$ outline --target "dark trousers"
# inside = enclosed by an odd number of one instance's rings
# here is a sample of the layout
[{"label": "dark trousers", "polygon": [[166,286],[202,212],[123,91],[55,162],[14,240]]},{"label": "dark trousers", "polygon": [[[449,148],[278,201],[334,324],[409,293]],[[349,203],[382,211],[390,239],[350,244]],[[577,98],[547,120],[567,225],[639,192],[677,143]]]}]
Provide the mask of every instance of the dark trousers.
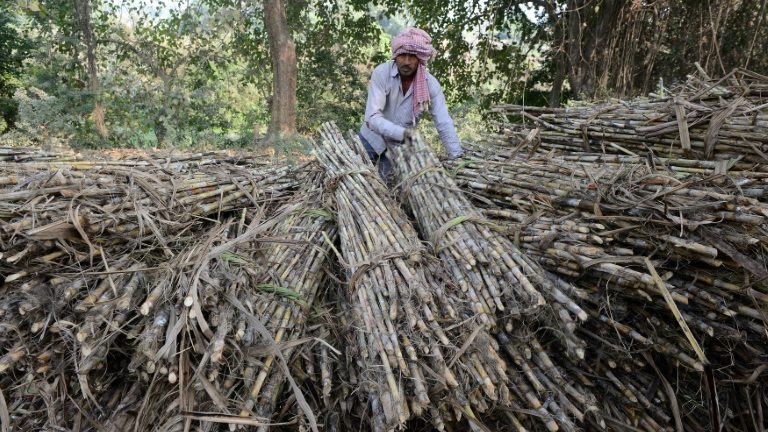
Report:
[{"label": "dark trousers", "polygon": [[391,186],[394,180],[392,161],[387,156],[387,150],[380,154],[377,154],[370,144],[362,135],[358,134],[360,139],[364,146],[369,158],[375,166],[377,166],[379,175],[384,180],[387,185]]}]

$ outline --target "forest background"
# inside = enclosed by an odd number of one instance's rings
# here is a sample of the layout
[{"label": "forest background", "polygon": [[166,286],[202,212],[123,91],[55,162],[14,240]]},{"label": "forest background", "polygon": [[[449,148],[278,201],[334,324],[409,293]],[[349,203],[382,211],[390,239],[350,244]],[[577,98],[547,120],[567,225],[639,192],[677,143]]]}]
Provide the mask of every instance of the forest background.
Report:
[{"label": "forest background", "polygon": [[768,37],[766,0],[647,0],[429,1],[357,0],[0,0],[0,144],[85,147],[190,148],[219,148],[297,142],[324,121],[335,120],[343,129],[359,127],[364,112],[367,81],[374,66],[390,58],[390,38],[406,26],[417,26],[430,32],[438,54],[429,67],[444,89],[462,137],[484,130],[483,118],[489,106],[498,103],[558,106],[580,100],[619,98],[664,91],[698,69],[716,78],[739,66],[768,75]]}]

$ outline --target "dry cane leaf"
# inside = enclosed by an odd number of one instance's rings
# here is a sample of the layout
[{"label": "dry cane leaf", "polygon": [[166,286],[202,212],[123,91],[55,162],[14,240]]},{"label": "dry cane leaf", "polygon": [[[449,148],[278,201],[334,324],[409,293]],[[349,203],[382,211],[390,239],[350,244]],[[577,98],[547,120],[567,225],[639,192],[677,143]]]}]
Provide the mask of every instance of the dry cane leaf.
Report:
[{"label": "dry cane leaf", "polygon": [[2,389],[0,389],[0,430],[3,432],[8,432],[10,425],[10,416],[5,398]]}]

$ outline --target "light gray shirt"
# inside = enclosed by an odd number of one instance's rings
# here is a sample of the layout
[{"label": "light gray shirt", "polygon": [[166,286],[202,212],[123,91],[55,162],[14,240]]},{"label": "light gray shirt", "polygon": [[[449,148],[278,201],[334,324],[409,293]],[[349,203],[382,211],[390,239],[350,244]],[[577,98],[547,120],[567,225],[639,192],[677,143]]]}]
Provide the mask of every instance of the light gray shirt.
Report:
[{"label": "light gray shirt", "polygon": [[[398,70],[393,59],[377,66],[373,71],[369,85],[365,117],[360,133],[370,144],[373,149],[379,154],[383,153],[388,145],[394,145],[402,142],[405,129],[414,127],[412,94],[413,90],[413,83],[404,95]],[[429,110],[432,116],[442,142],[450,157],[456,157],[462,154],[461,144],[456,132],[454,124],[448,112],[444,94],[439,83],[428,71],[426,75],[430,98]]]}]

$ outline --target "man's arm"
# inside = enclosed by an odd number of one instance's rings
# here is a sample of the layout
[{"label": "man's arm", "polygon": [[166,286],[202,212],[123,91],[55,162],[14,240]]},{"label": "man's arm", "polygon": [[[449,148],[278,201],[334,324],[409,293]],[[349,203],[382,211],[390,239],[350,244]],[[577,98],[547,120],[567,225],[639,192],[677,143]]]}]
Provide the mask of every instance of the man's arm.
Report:
[{"label": "man's arm", "polygon": [[442,142],[450,158],[456,158],[463,155],[463,150],[452,119],[448,111],[444,94],[438,81],[431,76],[432,80],[428,79],[429,85],[431,103],[430,104],[430,111]]},{"label": "man's arm", "polygon": [[377,67],[372,74],[368,89],[368,95],[365,114],[365,122],[370,129],[386,137],[396,141],[402,141],[404,137],[405,128],[394,123],[386,119],[383,114],[387,96],[386,88],[389,72],[387,67]]}]

